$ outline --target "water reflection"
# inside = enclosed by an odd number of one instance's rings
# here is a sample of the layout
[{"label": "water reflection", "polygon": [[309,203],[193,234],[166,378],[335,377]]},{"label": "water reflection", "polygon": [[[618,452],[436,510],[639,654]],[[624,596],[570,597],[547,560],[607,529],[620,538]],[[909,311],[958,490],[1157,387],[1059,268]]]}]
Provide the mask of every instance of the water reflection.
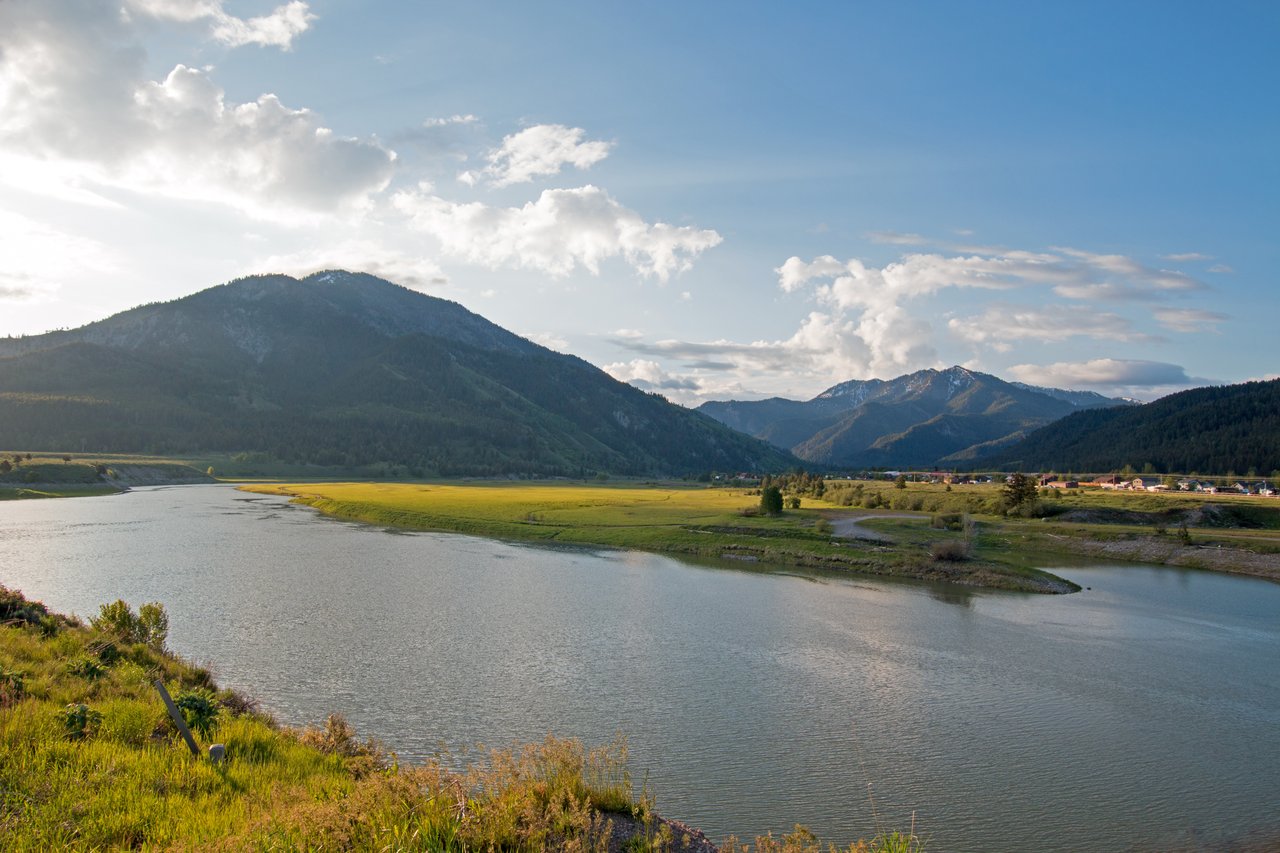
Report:
[{"label": "water reflection", "polygon": [[956,605],[966,608],[973,608],[974,592],[967,588],[954,585],[937,584],[929,586],[929,594],[934,600],[948,604]]}]

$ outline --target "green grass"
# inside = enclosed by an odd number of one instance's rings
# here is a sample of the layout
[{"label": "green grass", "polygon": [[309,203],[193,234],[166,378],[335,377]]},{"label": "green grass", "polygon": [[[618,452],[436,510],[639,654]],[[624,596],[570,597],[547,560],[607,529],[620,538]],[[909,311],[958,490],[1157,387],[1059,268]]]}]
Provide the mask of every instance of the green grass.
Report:
[{"label": "green grass", "polygon": [[931,543],[960,536],[955,532],[934,530],[894,547],[833,538],[822,523],[834,505],[806,497],[800,510],[788,510],[776,518],[755,514],[760,497],[745,490],[654,484],[571,485],[560,483],[397,484],[389,483],[315,483],[243,486],[246,491],[284,495],[336,517],[404,528],[444,530],[497,538],[625,548],[709,558],[747,559],[767,565],[830,571],[846,571],[1031,591],[1067,591],[1071,585],[1052,575],[1023,565],[1008,566],[980,559],[945,564],[930,557]]}]

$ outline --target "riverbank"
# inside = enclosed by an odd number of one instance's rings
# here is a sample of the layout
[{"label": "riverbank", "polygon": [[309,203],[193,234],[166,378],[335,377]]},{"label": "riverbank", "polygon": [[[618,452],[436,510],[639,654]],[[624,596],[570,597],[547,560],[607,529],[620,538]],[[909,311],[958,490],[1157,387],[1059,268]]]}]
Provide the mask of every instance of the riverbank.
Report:
[{"label": "riverbank", "polygon": [[217,482],[211,475],[179,462],[129,459],[105,461],[96,457],[77,459],[69,455],[60,457],[13,454],[0,454],[0,500],[11,500],[95,496],[117,494],[139,486],[207,484]]},{"label": "riverbank", "polygon": [[1079,591],[1077,584],[1018,562],[986,559],[980,551],[975,554],[963,531],[931,528],[927,538],[890,544],[837,535],[828,518],[839,510],[817,501],[818,509],[794,509],[774,518],[757,513],[759,497],[741,489],[716,489],[678,485],[578,485],[489,482],[470,484],[338,483],[246,485],[244,491],[285,496],[333,517],[405,529],[449,531],[499,539],[620,548],[715,559],[732,559],[776,567],[793,567],[932,581],[976,587],[1056,594]]},{"label": "riverbank", "polygon": [[[557,739],[491,752],[486,760],[459,770],[440,761],[405,767],[373,740],[360,740],[342,718],[332,715],[321,728],[293,729],[278,726],[243,696],[218,688],[208,672],[163,650],[168,623],[118,602],[86,626],[0,585],[0,835],[9,851],[125,849],[432,850],[687,850],[714,853],[718,848],[697,830],[655,814],[647,797],[634,795],[623,741],[590,750],[577,741]],[[188,752],[151,681],[163,680],[196,739],[199,755]],[[852,853],[906,853],[921,849],[916,838],[891,834],[845,848]],[[769,846],[771,839],[760,839],[754,849],[808,850],[810,846]],[[225,749],[221,762],[212,761],[206,750],[215,742]],[[722,849],[743,850],[732,837]]]}]

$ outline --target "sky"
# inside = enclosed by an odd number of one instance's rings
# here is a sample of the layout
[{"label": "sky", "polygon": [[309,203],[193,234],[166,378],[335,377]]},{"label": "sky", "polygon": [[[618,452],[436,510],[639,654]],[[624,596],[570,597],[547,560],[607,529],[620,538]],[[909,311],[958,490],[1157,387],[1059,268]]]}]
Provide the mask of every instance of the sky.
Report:
[{"label": "sky", "polygon": [[1149,400],[1186,387],[1275,377],[1280,368],[1280,3],[794,2],[359,2],[348,0],[0,0],[0,335],[76,327],[144,303],[169,300],[248,274],[341,268],[371,273],[464,306],[511,330],[686,406],[713,399],[809,398],[836,383],[958,364],[1013,380]]}]

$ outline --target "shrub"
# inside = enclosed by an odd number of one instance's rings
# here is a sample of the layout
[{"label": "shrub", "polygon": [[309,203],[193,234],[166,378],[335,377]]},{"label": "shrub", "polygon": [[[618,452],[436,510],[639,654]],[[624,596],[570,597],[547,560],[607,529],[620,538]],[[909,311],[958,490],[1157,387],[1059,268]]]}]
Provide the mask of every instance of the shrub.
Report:
[{"label": "shrub", "polygon": [[961,540],[940,540],[932,543],[929,550],[931,559],[935,561],[958,562],[967,560],[970,556],[968,544]]},{"label": "shrub", "polygon": [[106,670],[98,661],[88,657],[80,657],[67,662],[67,673],[91,681],[95,681],[103,675]]},{"label": "shrub", "polygon": [[0,585],[0,622],[15,622],[31,625],[41,625],[44,619],[49,617],[47,609],[42,603],[28,600],[19,592]]},{"label": "shrub", "polygon": [[956,530],[962,530],[962,517],[960,513],[943,513],[935,514],[931,519],[931,527],[935,529]]},{"label": "shrub", "polygon": [[814,525],[815,532],[826,535],[833,533],[833,528],[830,522],[824,518],[819,518]]},{"label": "shrub", "polygon": [[189,727],[203,738],[209,737],[216,723],[219,707],[211,690],[201,688],[180,692],[174,701]]},{"label": "shrub", "polygon": [[379,742],[371,738],[364,741],[357,739],[355,730],[341,714],[334,713],[327,718],[323,728],[306,728],[299,737],[302,743],[327,754],[337,755],[346,759],[347,766],[358,776],[386,768],[386,750]]},{"label": "shrub", "polygon": [[102,714],[84,704],[68,704],[59,714],[65,736],[69,739],[76,740],[87,738],[96,732],[102,721]]},{"label": "shrub", "polygon": [[760,510],[768,515],[775,516],[781,514],[783,509],[783,499],[780,489],[774,486],[768,486],[761,490]]},{"label": "shrub", "polygon": [[105,633],[109,633],[126,642],[142,643],[153,649],[161,652],[164,648],[169,627],[169,620],[164,608],[160,603],[155,602],[143,604],[136,615],[125,601],[119,599],[113,603],[100,606],[99,616],[91,619],[93,627]]}]

